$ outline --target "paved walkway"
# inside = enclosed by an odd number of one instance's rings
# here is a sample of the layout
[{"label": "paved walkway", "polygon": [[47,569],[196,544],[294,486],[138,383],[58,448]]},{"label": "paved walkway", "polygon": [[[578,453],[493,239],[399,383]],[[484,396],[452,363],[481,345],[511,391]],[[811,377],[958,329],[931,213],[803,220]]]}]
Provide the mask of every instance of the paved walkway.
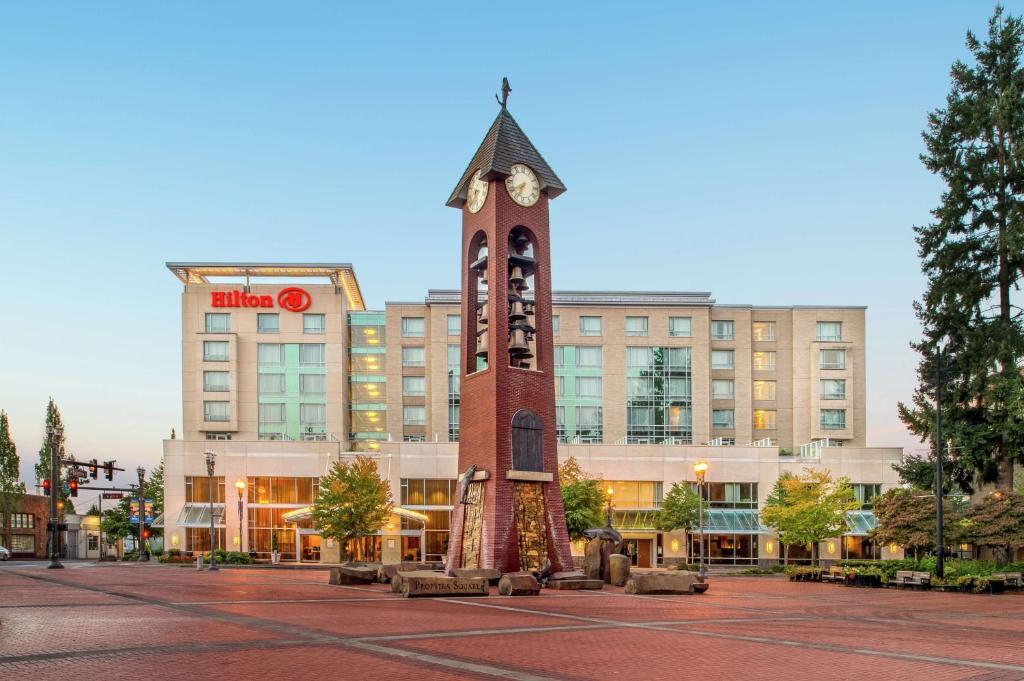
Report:
[{"label": "paved walkway", "polygon": [[402,599],[392,595],[386,586],[352,587],[329,586],[324,571],[224,569],[215,573],[155,564],[78,565],[60,572],[25,566],[0,567],[0,678],[86,680],[128,676],[149,679],[201,676],[205,678],[362,679],[708,679],[969,679],[989,681],[1024,678],[1024,594],[986,596],[858,589],[822,584],[795,584],[776,577],[715,577],[705,596],[625,596],[620,588],[596,592],[545,592],[537,597]]}]

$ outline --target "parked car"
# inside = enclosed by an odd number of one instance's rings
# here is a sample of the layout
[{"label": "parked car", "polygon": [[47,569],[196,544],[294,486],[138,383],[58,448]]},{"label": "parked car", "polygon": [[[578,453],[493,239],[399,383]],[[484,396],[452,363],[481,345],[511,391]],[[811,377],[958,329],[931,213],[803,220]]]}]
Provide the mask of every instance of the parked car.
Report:
[{"label": "parked car", "polygon": [[9,560],[11,557],[11,552],[4,546],[0,545],[0,560],[5,561]]}]

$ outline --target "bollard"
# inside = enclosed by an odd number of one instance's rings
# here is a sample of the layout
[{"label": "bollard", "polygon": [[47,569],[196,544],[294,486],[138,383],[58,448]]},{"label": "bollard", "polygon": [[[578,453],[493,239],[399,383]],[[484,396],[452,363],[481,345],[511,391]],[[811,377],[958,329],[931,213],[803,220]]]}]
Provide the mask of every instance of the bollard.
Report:
[{"label": "bollard", "polygon": [[203,557],[201,554],[197,556],[197,570],[200,571],[203,569]]}]

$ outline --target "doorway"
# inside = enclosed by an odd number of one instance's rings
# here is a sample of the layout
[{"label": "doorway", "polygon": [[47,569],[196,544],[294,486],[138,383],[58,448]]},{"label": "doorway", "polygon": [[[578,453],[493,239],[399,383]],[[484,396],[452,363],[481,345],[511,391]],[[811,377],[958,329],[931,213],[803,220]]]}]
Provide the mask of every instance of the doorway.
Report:
[{"label": "doorway", "polygon": [[321,536],[318,534],[300,534],[300,562],[320,562]]},{"label": "doorway", "polygon": [[630,557],[632,566],[640,568],[648,568],[652,567],[653,540],[649,538],[625,538],[623,541],[623,550],[626,555]]}]

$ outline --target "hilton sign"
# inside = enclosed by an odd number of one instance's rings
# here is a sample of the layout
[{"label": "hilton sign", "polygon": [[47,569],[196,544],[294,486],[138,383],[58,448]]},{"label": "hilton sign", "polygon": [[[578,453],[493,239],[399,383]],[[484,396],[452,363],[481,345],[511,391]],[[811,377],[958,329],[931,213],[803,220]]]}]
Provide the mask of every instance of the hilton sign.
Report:
[{"label": "hilton sign", "polygon": [[[272,296],[264,294],[259,295],[249,294],[239,290],[232,291],[211,291],[211,306],[215,308],[274,308],[274,300]],[[306,290],[296,287],[290,287],[281,290],[277,296],[277,305],[282,309],[293,312],[301,312],[309,308],[311,304],[311,296]]]}]

